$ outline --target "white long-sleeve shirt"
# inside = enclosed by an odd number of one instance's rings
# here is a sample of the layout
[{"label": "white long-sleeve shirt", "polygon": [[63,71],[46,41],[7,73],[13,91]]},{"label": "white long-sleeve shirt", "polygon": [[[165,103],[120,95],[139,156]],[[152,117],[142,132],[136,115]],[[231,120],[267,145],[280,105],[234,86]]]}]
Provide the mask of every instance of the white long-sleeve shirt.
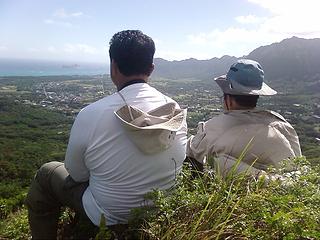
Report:
[{"label": "white long-sleeve shirt", "polygon": [[[115,93],[89,105],[80,111],[73,125],[71,132],[65,160],[65,166],[73,179],[80,182],[89,180],[89,186],[84,193],[82,200],[84,208],[88,216],[94,224],[99,225],[101,214],[106,217],[108,225],[127,222],[131,209],[145,205],[144,195],[154,189],[168,189],[174,184],[175,176],[181,170],[185,155],[187,139],[186,134],[186,122],[182,129],[178,131],[173,144],[170,148],[157,154],[145,155],[133,144],[127,136],[124,129],[114,112],[125,104],[119,95]],[[120,91],[128,104],[147,112],[168,102],[175,102],[146,83],[137,83],[128,86]]]}]

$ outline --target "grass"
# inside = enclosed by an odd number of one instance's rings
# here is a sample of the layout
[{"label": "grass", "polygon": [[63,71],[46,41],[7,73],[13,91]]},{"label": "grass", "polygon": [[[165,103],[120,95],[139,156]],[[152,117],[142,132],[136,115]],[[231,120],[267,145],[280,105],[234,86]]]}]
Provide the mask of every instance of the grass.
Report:
[{"label": "grass", "polygon": [[[213,174],[210,168],[206,169],[205,173],[194,179],[191,171],[186,167],[179,178],[176,187],[168,191],[161,191],[155,190],[145,197],[153,200],[155,205],[134,210],[128,226],[128,235],[132,237],[124,239],[159,239],[163,240],[180,239],[198,240],[221,239],[259,239],[263,240],[284,239],[288,240],[293,239],[305,240],[320,239],[320,166],[312,167],[304,158],[295,159],[295,171],[287,174],[285,168],[277,170],[271,168],[269,178],[263,177],[255,178],[242,174],[223,177],[217,174]],[[0,226],[0,236],[6,239],[29,239],[30,235],[26,219],[26,210],[22,208],[4,220]],[[65,230],[70,221],[70,213],[66,212],[61,216],[60,232]],[[109,230],[102,227],[96,239],[110,239],[111,234]]]},{"label": "grass", "polygon": [[150,198],[156,203],[154,208],[136,210],[136,216],[142,216],[145,220],[139,223],[144,227],[139,231],[150,239],[281,239],[320,239],[320,173],[319,168],[310,168],[308,162],[298,158],[296,172],[290,176],[281,170],[273,172],[282,176],[281,180],[276,178],[268,181],[264,178],[257,179],[244,175],[238,175],[228,176],[224,179],[217,175],[206,173],[200,178],[190,181],[190,172],[184,171],[175,190],[169,193],[154,191]]}]

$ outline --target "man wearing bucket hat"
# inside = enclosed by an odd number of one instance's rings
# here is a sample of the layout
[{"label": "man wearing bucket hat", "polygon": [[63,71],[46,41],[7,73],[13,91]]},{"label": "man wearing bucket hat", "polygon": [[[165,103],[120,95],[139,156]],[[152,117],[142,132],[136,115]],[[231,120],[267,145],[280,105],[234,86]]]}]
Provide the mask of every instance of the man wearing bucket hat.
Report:
[{"label": "man wearing bucket hat", "polygon": [[189,138],[187,148],[187,156],[196,160],[201,163],[205,162],[206,157],[210,156],[214,158],[215,169],[224,176],[231,170],[237,172],[244,172],[256,175],[260,174],[271,166],[278,167],[281,161],[285,159],[301,156],[301,151],[298,137],[293,127],[279,114],[272,111],[263,110],[256,108],[257,101],[260,95],[262,96],[275,95],[277,92],[264,83],[264,72],[258,62],[246,59],[241,59],[232,65],[227,74],[214,79],[223,92],[224,104],[224,113],[205,122],[200,122],[198,126],[198,131],[196,135]]},{"label": "man wearing bucket hat", "polygon": [[139,30],[127,30],[115,34],[110,41],[111,78],[117,88],[117,92],[89,105],[80,111],[73,125],[71,132],[64,164],[59,162],[51,162],[43,165],[37,173],[28,194],[26,201],[29,212],[29,221],[33,239],[55,239],[60,206],[67,205],[95,225],[99,225],[102,215],[106,220],[107,226],[126,223],[130,215],[130,210],[150,203],[144,199],[145,194],[155,189],[168,189],[174,185],[176,176],[181,170],[185,156],[187,139],[186,110],[182,110],[176,102],[149,85],[147,81],[154,68],[153,59],[155,48],[153,40]]}]

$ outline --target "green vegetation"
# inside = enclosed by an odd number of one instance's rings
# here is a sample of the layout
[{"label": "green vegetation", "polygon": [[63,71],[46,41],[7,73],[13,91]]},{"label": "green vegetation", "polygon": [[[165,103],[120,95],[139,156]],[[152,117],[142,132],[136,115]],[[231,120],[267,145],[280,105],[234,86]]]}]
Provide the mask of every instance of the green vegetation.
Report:
[{"label": "green vegetation", "polygon": [[[178,180],[176,187],[168,191],[154,191],[146,197],[154,201],[154,206],[134,210],[127,231],[129,237],[135,235],[135,239],[230,239],[261,239],[265,240],[284,239],[320,239],[320,170],[319,166],[314,168],[303,158],[295,160],[295,171],[288,174],[285,170],[285,164],[280,170],[270,169],[268,176],[263,176],[258,179],[244,175],[235,175],[231,173],[223,179],[220,175],[212,174],[211,166],[207,166],[205,173],[198,173],[198,177],[194,178],[190,168],[185,168]],[[108,239],[105,228],[101,228],[98,239]]]},{"label": "green vegetation", "polygon": [[[302,159],[296,159],[297,171],[293,174],[282,179],[268,180],[264,178],[256,179],[242,175],[230,175],[223,179],[219,176],[210,174],[210,170],[201,177],[191,180],[190,171],[184,171],[175,190],[169,193],[154,190],[151,197],[155,202],[155,207],[136,211],[140,216],[144,216],[145,220],[141,232],[144,236],[153,239],[280,239],[320,239],[320,168],[311,168],[309,163]],[[273,170],[273,174],[286,175],[281,170],[277,171]]]},{"label": "green vegetation", "polygon": [[63,161],[67,141],[72,120],[61,113],[47,110],[38,106],[33,106],[22,104],[16,101],[16,95],[1,95],[0,98],[0,174],[0,222],[9,216],[14,222],[23,220],[16,217],[18,211],[22,207],[26,195],[27,189],[37,169],[44,163],[52,160]]},{"label": "green vegetation", "polygon": [[0,97],[0,111],[1,115],[0,124],[0,164],[1,168],[0,175],[2,182],[14,181],[18,181],[25,185],[26,181],[29,182],[37,168],[47,161],[54,160],[63,160],[69,132],[71,124],[71,119],[69,119],[63,114],[56,112],[46,110],[37,106],[24,105],[16,102],[11,98],[4,98]]},{"label": "green vegetation", "polygon": [[[270,98],[261,98],[260,105],[279,112],[287,118],[295,127],[300,137],[303,152],[309,161],[297,160],[297,171],[301,171],[285,181],[275,180],[266,184],[263,179],[257,180],[242,176],[234,176],[224,179],[212,174],[210,167],[202,177],[191,180],[189,170],[185,169],[179,180],[176,189],[170,193],[155,191],[147,197],[154,199],[155,207],[135,211],[135,218],[130,224],[128,233],[140,234],[141,238],[162,239],[320,239],[320,206],[319,171],[320,157],[320,124],[318,116],[320,116],[319,93],[306,95],[288,94]],[[29,185],[36,171],[43,163],[54,160],[63,161],[73,117],[80,108],[102,96],[101,78],[78,77],[62,77],[34,77],[2,78],[0,84],[0,239],[27,239],[30,235],[27,220],[27,213],[23,203]],[[194,133],[198,122],[206,120],[219,113],[220,104],[219,91],[213,87],[211,83],[190,79],[183,81],[153,80],[153,85],[174,98],[184,107],[188,107],[188,122],[190,133]],[[73,229],[76,217],[67,209],[60,219],[60,236],[75,237],[74,233],[80,231]],[[110,94],[114,88],[111,83],[103,82],[105,94]],[[102,232],[98,237],[103,239],[106,235]],[[110,234],[109,230],[104,229],[105,234]]]},{"label": "green vegetation", "polygon": [[27,209],[23,208],[11,214],[10,214],[8,218],[5,220],[0,222],[0,239],[5,238],[3,239],[25,240],[30,238],[30,233],[27,216]]}]

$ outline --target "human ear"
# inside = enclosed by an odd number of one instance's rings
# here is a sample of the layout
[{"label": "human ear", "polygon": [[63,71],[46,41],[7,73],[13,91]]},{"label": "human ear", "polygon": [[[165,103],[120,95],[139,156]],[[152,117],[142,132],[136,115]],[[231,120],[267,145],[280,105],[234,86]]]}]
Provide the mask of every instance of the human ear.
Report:
[{"label": "human ear", "polygon": [[147,76],[150,76],[153,71],[155,66],[153,62],[152,65],[151,65],[147,74]]}]

